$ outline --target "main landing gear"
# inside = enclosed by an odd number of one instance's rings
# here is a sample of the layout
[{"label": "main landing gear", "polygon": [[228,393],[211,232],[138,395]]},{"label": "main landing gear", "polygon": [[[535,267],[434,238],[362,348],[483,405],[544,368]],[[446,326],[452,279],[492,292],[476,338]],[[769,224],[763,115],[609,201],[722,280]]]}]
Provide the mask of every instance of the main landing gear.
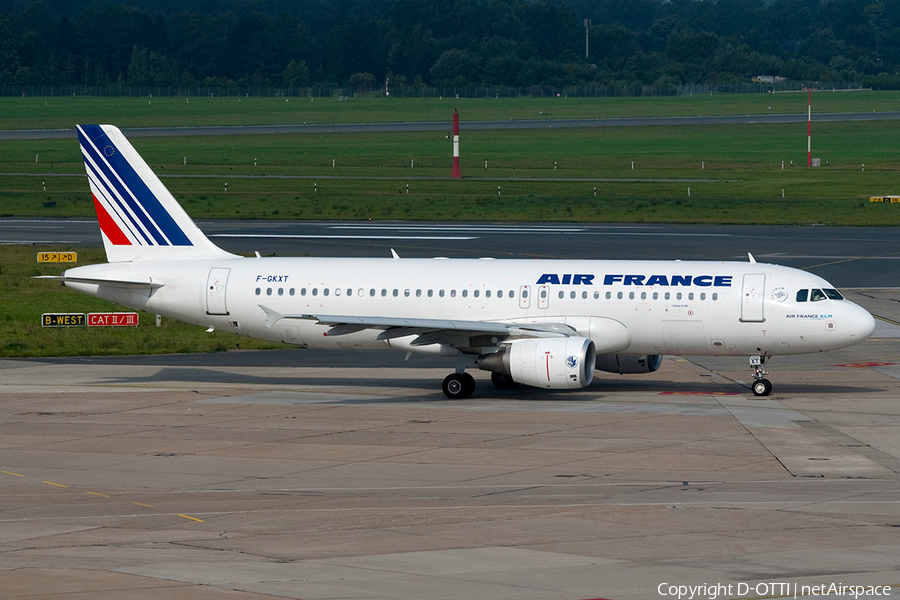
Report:
[{"label": "main landing gear", "polygon": [[761,368],[765,364],[767,357],[763,355],[750,356],[750,364],[754,371],[753,374],[754,381],[751,386],[754,396],[768,396],[772,390],[772,383],[764,377],[769,373]]},{"label": "main landing gear", "polygon": [[451,399],[464,399],[470,397],[475,389],[475,381],[471,374],[463,372],[461,373],[453,373],[449,375],[443,380],[442,387],[443,394]]}]

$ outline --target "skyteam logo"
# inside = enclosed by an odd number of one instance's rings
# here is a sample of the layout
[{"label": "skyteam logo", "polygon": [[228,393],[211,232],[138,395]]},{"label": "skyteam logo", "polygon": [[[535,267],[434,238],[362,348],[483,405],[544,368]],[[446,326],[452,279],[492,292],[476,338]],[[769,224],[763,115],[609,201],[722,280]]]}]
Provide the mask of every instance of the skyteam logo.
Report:
[{"label": "skyteam logo", "polygon": [[[130,153],[127,157],[114,143],[101,125],[78,126],[79,139],[101,229],[108,240],[114,245],[163,246],[193,246],[188,237],[165,208],[152,188],[159,183],[140,157],[129,147]],[[139,173],[134,166],[142,167]],[[153,181],[145,180],[145,176],[150,177]]]},{"label": "skyteam logo", "polygon": [[578,364],[578,359],[576,356],[572,355],[567,357],[566,362],[567,367],[572,368],[576,368]]}]

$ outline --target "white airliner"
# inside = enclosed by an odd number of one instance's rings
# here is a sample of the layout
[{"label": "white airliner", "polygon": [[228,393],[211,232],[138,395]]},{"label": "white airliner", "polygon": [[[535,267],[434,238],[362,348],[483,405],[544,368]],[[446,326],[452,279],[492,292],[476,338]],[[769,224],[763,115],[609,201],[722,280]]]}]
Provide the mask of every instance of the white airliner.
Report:
[{"label": "white airliner", "polygon": [[874,332],[875,320],[865,309],[843,298],[830,283],[815,275],[783,266],[747,262],[616,261],[447,259],[361,258],[248,258],[231,254],[214,245],[198,228],[116,126],[84,125],[77,128],[108,263],[74,268],[57,277],[65,286],[127,306],[209,328],[311,348],[352,349],[390,349],[455,357],[455,371],[444,379],[442,389],[449,398],[467,398],[476,387],[467,367],[491,371],[494,385],[505,388],[521,383],[550,390],[588,387],[596,370],[618,373],[648,373],[659,369],[662,355],[749,355],[755,395],[768,396],[772,388],[762,367],[771,356],[829,351],[862,342]]}]

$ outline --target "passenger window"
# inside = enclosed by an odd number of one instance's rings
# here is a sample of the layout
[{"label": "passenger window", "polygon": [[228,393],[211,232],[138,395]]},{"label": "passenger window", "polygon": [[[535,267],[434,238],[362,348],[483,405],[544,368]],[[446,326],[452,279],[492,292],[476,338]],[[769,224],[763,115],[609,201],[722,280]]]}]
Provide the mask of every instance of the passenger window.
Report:
[{"label": "passenger window", "polygon": [[502,290],[498,290],[497,293],[497,298],[502,298],[503,296],[503,292]]},{"label": "passenger window", "polygon": [[653,301],[654,300],[657,300],[659,295],[658,292],[654,292],[652,296]]},{"label": "passenger window", "polygon": [[454,289],[453,288],[450,292],[450,296],[451,298],[455,298],[456,296],[456,290]]},{"label": "passenger window", "polygon": [[[359,297],[363,297],[365,293],[363,288],[359,288],[357,292],[357,294]],[[372,291],[374,295],[374,290],[372,290]],[[349,294],[349,289],[348,292]]]},{"label": "passenger window", "polygon": [[313,288],[312,290],[312,294],[313,296],[317,296],[318,294],[318,290],[317,288]]},{"label": "passenger window", "polygon": [[705,293],[701,293],[700,295],[700,299],[701,301],[705,301],[706,299],[706,295]]},{"label": "passenger window", "polygon": [[810,301],[813,302],[822,301],[826,299],[826,295],[822,290],[818,289],[812,289],[811,294]]},{"label": "passenger window", "polygon": [[[565,298],[564,297],[564,293],[565,292],[561,291],[558,293],[558,297],[561,299]],[[543,291],[541,296],[542,298],[544,297],[544,293]]]},{"label": "passenger window", "polygon": [[278,294],[279,296],[283,296],[284,292],[284,290],[283,288],[279,288],[278,290]]},{"label": "passenger window", "polygon": [[611,292],[607,291],[606,294],[606,298],[607,300],[611,299]]},{"label": "passenger window", "polygon": [[[352,297],[353,293],[353,290],[350,288],[348,288],[346,292],[346,294],[348,297]],[[360,290],[360,296],[362,296],[362,290]]]},{"label": "passenger window", "polygon": [[712,296],[712,300],[714,301],[718,300],[718,295],[717,293],[713,293]]},{"label": "passenger window", "polygon": [[594,294],[594,300],[599,299],[600,295],[601,294],[597,291],[595,291]]},{"label": "passenger window", "polygon": [[417,298],[421,297],[422,293],[422,291],[421,289],[417,289],[416,292],[416,296]]},{"label": "passenger window", "polygon": [[620,299],[620,301],[623,297],[623,291],[622,293],[621,291],[617,293],[617,299]]},{"label": "passenger window", "polygon": [[807,302],[808,298],[809,290],[805,289],[802,289],[797,292],[796,297],[796,302],[800,303]]},{"label": "passenger window", "polygon": [[587,299],[588,297],[588,293],[589,292],[585,291],[583,292],[582,293],[582,299]]},{"label": "passenger window", "polygon": [[680,292],[679,291],[676,295],[676,300],[682,300],[682,293]]},{"label": "passenger window", "polygon": [[383,288],[381,291],[381,295],[382,297],[386,297],[387,295],[387,290]]},{"label": "passenger window", "polygon": [[373,288],[371,288],[369,292],[370,297],[374,297],[376,294],[376,290]]},{"label": "passenger window", "polygon": [[823,291],[829,299],[836,300],[844,300],[843,296],[835,289],[824,289]]},{"label": "passenger window", "polygon": [[404,291],[404,295],[405,297],[409,297],[410,295],[410,291],[409,289],[405,289]]},{"label": "passenger window", "polygon": [[295,294],[295,288],[290,288],[289,294],[290,296],[294,296]]},{"label": "passenger window", "polygon": [[490,290],[486,290],[485,293],[486,298],[490,298],[491,296],[491,292]]},{"label": "passenger window", "polygon": [[301,296],[305,296],[306,294],[306,288],[301,288],[300,294]]},{"label": "passenger window", "polygon": [[468,290],[464,289],[461,293],[463,298],[466,298],[468,295]]},{"label": "passenger window", "polygon": [[642,292],[641,295],[641,299],[644,300],[645,300],[647,296],[646,292]]},{"label": "passenger window", "polygon": [[670,296],[671,297],[669,292],[666,292],[664,296],[665,301],[666,300],[670,300]]},{"label": "passenger window", "polygon": [[257,296],[261,294],[261,288],[256,288],[255,293]]},{"label": "passenger window", "polygon": [[399,293],[399,290],[395,288],[395,290],[394,288],[392,294],[394,297],[398,297]]},{"label": "passenger window", "polygon": [[473,295],[476,299],[477,298],[479,297],[479,290],[475,290],[473,291]]},{"label": "passenger window", "polygon": [[328,296],[329,294],[329,288],[325,288],[323,291],[323,295],[325,296]]},{"label": "passenger window", "polygon": [[634,292],[630,292],[629,295],[629,299],[633,300],[635,298],[635,294]]},{"label": "passenger window", "polygon": [[694,298],[694,293],[692,292],[688,294],[688,300],[693,300]]},{"label": "passenger window", "polygon": [[439,292],[439,297],[444,297],[445,293],[445,290],[441,289]]},{"label": "passenger window", "polygon": [[427,296],[430,298],[433,297],[433,290],[431,289],[430,288],[427,292]]},{"label": "passenger window", "polygon": [[266,296],[271,296],[272,294],[272,288],[267,288],[266,294],[268,295]]},{"label": "passenger window", "polygon": [[335,291],[335,296],[340,296],[341,294],[341,290],[340,288],[336,288]]}]

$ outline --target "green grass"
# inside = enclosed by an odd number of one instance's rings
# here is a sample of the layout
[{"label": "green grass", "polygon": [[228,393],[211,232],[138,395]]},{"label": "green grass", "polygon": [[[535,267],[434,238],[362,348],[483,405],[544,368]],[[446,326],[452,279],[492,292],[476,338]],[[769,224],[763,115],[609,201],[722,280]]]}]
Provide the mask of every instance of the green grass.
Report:
[{"label": "green grass", "polygon": [[[894,207],[867,203],[870,195],[900,193],[900,159],[892,141],[900,138],[900,121],[817,123],[814,156],[821,157],[823,168],[807,169],[804,124],[471,131],[463,139],[462,180],[449,179],[450,145],[441,132],[409,132],[136,138],[132,142],[194,218],[475,220],[734,223],[900,225],[900,212]],[[94,217],[77,143],[72,140],[0,141],[0,176],[0,214]]]},{"label": "green grass", "polygon": [[41,324],[41,313],[76,313],[129,311],[119,305],[64,288],[55,282],[32,279],[37,275],[59,275],[65,268],[106,261],[101,249],[78,249],[78,263],[65,265],[36,262],[37,251],[62,249],[15,246],[2,246],[0,250],[0,357],[124,355],[222,351],[235,349],[238,343],[241,349],[261,349],[280,348],[284,346],[219,332],[207,333],[203,328],[165,319],[159,329],[155,325],[155,315],[139,312],[139,327],[94,327],[44,328]]},{"label": "green grass", "polygon": [[[435,98],[351,98],[343,102],[336,97],[307,98],[259,97],[118,97],[110,98],[58,96],[50,97],[0,98],[0,129],[49,129],[72,128],[79,123],[110,123],[122,127],[190,126],[325,123],[428,121],[451,121],[454,108],[459,110],[461,121],[588,118],[646,116],[685,116],[694,115],[807,113],[806,93],[780,93],[638,98]],[[900,92],[882,91],[878,92],[817,92],[813,94],[813,113],[891,111],[897,108]]]}]

